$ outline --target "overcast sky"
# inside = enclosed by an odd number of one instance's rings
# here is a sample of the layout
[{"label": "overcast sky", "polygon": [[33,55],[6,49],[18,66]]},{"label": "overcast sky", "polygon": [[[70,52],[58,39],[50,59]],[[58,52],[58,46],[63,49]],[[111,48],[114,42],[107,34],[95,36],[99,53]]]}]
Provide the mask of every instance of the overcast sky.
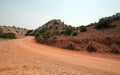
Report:
[{"label": "overcast sky", "polygon": [[0,0],[0,25],[8,25],[13,26],[13,25],[30,29],[33,29],[38,27],[42,25],[48,21],[54,19],[60,19],[66,23],[67,24],[74,26],[86,25],[92,22],[98,21],[99,19],[99,18],[112,15],[118,12],[120,12],[120,0]]}]

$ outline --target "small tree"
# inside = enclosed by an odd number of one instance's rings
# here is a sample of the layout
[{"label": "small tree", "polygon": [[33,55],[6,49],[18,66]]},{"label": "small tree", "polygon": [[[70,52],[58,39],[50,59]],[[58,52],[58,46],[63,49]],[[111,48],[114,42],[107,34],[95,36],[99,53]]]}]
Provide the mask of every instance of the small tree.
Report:
[{"label": "small tree", "polygon": [[87,30],[88,29],[84,26],[80,26],[80,32],[86,32]]},{"label": "small tree", "polygon": [[113,16],[109,17],[101,18],[97,24],[95,26],[96,29],[104,28],[109,27],[109,23],[110,23],[115,20],[114,17],[115,16]]},{"label": "small tree", "polygon": [[71,34],[73,30],[71,27],[67,27],[65,30],[65,35],[71,35]]},{"label": "small tree", "polygon": [[103,28],[103,27],[107,27],[108,26],[108,22],[106,18],[103,18],[99,20],[99,21],[95,26],[96,29]]},{"label": "small tree", "polygon": [[118,20],[120,20],[120,13],[116,13],[115,15],[115,19]]},{"label": "small tree", "polygon": [[72,36],[77,36],[78,34],[78,32],[74,32],[73,31]]}]

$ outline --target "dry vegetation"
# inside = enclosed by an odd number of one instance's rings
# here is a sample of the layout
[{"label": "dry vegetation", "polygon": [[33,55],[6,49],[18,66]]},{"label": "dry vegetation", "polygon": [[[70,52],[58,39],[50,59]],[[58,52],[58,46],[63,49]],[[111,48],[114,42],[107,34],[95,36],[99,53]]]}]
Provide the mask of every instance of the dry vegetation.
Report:
[{"label": "dry vegetation", "polygon": [[41,27],[40,27],[35,30],[34,29],[33,35],[35,35],[36,39],[36,41],[40,43],[49,45],[61,48],[69,49],[73,50],[82,51],[94,52],[105,53],[119,54],[120,52],[120,33],[120,16],[117,16],[118,12],[117,14],[109,17],[101,18],[98,23],[93,23],[87,26],[81,26],[76,28],[69,25],[63,24],[65,23],[60,21],[62,20],[58,20],[56,19],[52,20],[45,24]]},{"label": "dry vegetation", "polygon": [[[120,16],[118,17],[117,18],[114,14],[113,16],[103,18],[97,23],[93,23],[87,26],[73,27],[69,25],[64,24],[61,20],[57,19],[52,20],[40,27],[34,30],[27,30],[22,28],[6,26],[0,26],[0,75],[120,75]],[[22,38],[20,39],[8,40],[14,38]],[[25,35],[31,35],[22,39]],[[33,35],[35,36],[35,38],[30,36]],[[43,44],[47,44],[48,45],[41,45]],[[3,38],[8,38],[6,39]],[[40,42],[38,43],[35,42]],[[53,47],[50,46],[55,46]],[[55,47],[60,47],[58,48]],[[60,48],[65,48],[63,49]]]},{"label": "dry vegetation", "polygon": [[13,26],[0,26],[0,37],[3,38],[11,38],[9,39],[15,38],[19,38],[24,37],[27,31],[27,29],[23,28],[21,28]]}]

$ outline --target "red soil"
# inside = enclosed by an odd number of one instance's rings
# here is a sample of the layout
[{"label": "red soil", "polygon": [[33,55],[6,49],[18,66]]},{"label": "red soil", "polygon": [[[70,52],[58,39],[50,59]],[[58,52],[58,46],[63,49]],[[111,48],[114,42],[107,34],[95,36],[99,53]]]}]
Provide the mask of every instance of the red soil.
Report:
[{"label": "red soil", "polygon": [[27,37],[25,38],[12,40],[6,41],[0,41],[0,75],[120,75],[120,57],[119,55],[113,56],[98,54],[92,54],[84,53],[62,49],[52,47],[36,43],[33,37]]}]

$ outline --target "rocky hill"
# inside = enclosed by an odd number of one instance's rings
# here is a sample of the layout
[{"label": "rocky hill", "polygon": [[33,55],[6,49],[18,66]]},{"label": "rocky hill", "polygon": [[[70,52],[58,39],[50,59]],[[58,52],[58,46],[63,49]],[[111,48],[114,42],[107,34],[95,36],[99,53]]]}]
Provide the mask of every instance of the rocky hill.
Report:
[{"label": "rocky hill", "polygon": [[39,35],[39,33],[43,33],[48,32],[48,31],[52,33],[53,32],[56,30],[59,31],[63,30],[63,27],[64,29],[67,25],[63,23],[65,22],[63,22],[59,19],[54,19],[41,26],[33,31],[33,34],[34,32],[36,36],[38,32]]},{"label": "rocky hill", "polygon": [[120,52],[120,18],[118,14],[117,15],[109,16],[110,17],[101,18],[99,22],[97,23],[93,23],[87,26],[83,26],[77,27],[76,28],[65,24],[61,20],[55,19],[48,22],[42,26],[33,31],[36,38],[36,41],[43,44],[47,44],[48,45],[57,47],[62,48],[73,50],[82,51],[86,51],[91,53],[91,52],[108,53],[119,54]]},{"label": "rocky hill", "polygon": [[23,28],[21,28],[13,26],[2,26],[1,24],[0,29],[0,31],[1,37],[5,35],[6,33],[7,37],[9,33],[14,35],[15,33],[15,37],[18,38],[24,37],[27,31],[27,29]]}]

